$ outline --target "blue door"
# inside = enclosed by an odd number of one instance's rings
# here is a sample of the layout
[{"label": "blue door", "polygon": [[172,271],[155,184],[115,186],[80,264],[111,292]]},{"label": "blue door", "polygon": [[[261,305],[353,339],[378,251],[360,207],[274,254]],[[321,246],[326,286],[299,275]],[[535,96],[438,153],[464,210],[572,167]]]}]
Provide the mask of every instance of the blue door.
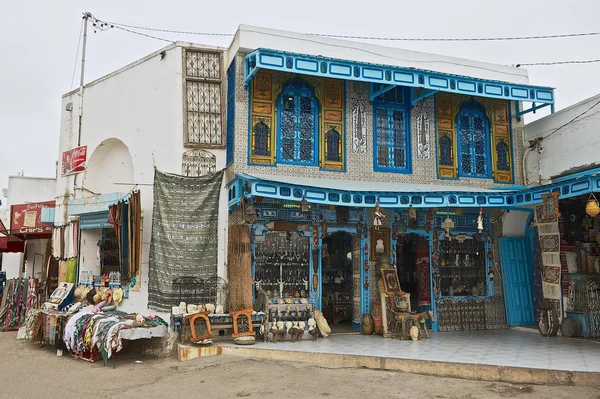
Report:
[{"label": "blue door", "polygon": [[527,238],[500,238],[500,252],[502,265],[504,292],[507,316],[507,324],[512,326],[531,325],[535,324],[533,301],[533,285],[532,280],[533,274],[531,256]]}]

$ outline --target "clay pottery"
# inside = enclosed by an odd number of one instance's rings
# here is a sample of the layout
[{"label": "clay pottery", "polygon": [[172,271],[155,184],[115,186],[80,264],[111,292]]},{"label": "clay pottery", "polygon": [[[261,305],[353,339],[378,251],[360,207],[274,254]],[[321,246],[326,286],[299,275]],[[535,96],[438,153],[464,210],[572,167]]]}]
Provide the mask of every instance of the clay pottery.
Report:
[{"label": "clay pottery", "polygon": [[372,335],[374,331],[374,323],[371,314],[366,313],[368,314],[364,314],[362,321],[362,331],[364,335]]},{"label": "clay pottery", "polygon": [[373,304],[372,309],[372,315],[374,328],[374,332],[377,334],[381,334],[383,331],[383,325],[381,307],[381,302],[376,300]]}]

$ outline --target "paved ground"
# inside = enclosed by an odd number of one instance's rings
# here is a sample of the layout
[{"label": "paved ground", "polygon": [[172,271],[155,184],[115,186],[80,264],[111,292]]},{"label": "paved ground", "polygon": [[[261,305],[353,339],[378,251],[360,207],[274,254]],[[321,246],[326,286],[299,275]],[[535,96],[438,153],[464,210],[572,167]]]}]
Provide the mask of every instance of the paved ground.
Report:
[{"label": "paved ground", "polygon": [[115,363],[117,368],[105,367],[97,363],[92,364],[66,357],[56,357],[56,351],[16,341],[16,333],[0,333],[0,398],[53,398],[101,396],[106,397],[124,397],[129,399],[174,397],[189,398],[201,397],[224,398],[247,397],[251,398],[296,399],[319,398],[404,398],[467,399],[490,398],[579,398],[600,398],[600,390],[574,387],[526,386],[431,377],[400,373],[362,369],[330,368],[300,364],[221,356],[181,363],[174,358],[166,359],[142,358],[142,364],[136,364],[134,359],[123,359]]}]

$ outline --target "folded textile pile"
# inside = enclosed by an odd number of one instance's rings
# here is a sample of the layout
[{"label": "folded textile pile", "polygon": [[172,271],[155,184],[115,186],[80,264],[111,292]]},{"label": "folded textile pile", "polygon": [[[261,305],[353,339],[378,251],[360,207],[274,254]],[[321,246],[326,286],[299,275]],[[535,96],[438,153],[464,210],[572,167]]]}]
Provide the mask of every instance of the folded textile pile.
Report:
[{"label": "folded textile pile", "polygon": [[110,358],[113,352],[119,352],[122,348],[122,341],[119,332],[124,329],[135,328],[148,328],[163,325],[167,326],[167,322],[156,316],[144,317],[140,315],[133,315],[118,311],[112,312],[95,312],[88,309],[84,309],[70,317],[64,329],[63,339],[67,349],[74,354],[81,355],[91,353],[96,350],[101,354],[105,363]]}]

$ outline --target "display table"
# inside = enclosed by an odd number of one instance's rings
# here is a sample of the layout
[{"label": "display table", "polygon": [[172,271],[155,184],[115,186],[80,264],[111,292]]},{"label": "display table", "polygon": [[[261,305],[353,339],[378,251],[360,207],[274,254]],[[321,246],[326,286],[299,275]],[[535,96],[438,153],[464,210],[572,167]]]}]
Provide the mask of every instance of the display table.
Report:
[{"label": "display table", "polygon": [[141,339],[162,338],[166,337],[168,334],[168,328],[164,325],[159,326],[147,328],[141,327],[126,329],[120,331],[120,335],[121,339],[126,340],[137,340]]},{"label": "display table", "polygon": [[[213,332],[218,332],[221,330],[229,330],[233,331],[233,317],[229,314],[210,314],[208,317],[210,322],[210,326]],[[172,330],[178,332],[178,341],[183,343],[184,329],[184,320],[186,315],[175,315],[171,314],[171,323],[170,323]],[[265,324],[266,320],[266,314],[262,312],[254,313],[250,316],[252,317],[253,329],[259,328]]]}]

